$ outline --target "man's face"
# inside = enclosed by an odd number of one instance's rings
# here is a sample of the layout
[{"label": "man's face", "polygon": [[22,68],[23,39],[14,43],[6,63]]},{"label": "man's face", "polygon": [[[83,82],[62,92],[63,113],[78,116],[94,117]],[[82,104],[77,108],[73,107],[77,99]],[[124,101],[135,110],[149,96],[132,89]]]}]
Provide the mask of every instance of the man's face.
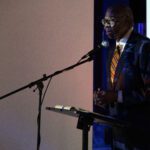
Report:
[{"label": "man's face", "polygon": [[108,9],[106,12],[104,19],[102,19],[102,23],[104,26],[104,28],[108,37],[111,39],[115,39],[118,40],[124,36],[129,29],[130,27],[127,21],[126,22],[125,14],[124,16],[122,12],[122,15],[116,15],[111,12],[112,11]]}]

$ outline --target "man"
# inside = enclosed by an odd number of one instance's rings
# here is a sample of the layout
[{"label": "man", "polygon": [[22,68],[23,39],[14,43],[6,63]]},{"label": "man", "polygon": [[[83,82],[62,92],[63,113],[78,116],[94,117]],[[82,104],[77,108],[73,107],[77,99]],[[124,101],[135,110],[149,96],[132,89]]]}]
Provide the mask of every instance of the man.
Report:
[{"label": "man", "polygon": [[128,6],[122,5],[115,5],[117,6],[112,6],[107,9],[104,19],[102,19],[102,23],[106,32],[107,37],[116,41],[115,45],[110,45],[111,50],[109,51],[107,73],[108,78],[107,81],[107,90],[99,89],[95,94],[98,99],[97,103],[101,106],[105,105],[108,109],[108,114],[121,120],[127,122],[127,128],[119,128],[113,127],[113,144],[116,149],[131,149],[150,150],[150,98],[149,94],[150,90],[150,40],[147,38],[135,32],[133,28],[134,22],[132,11]]}]

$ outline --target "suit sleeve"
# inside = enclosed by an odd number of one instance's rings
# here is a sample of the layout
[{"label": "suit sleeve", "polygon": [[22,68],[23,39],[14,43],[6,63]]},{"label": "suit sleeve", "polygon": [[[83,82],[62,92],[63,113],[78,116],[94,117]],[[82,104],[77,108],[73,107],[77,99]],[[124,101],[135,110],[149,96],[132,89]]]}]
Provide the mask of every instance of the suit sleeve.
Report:
[{"label": "suit sleeve", "polygon": [[149,98],[150,92],[150,43],[146,43],[143,47],[143,51],[141,51],[139,62],[141,73],[142,78],[144,83],[145,91],[146,100],[149,100],[150,102],[150,96]]},{"label": "suit sleeve", "polygon": [[[150,101],[149,93],[150,91],[150,42],[144,42],[138,47],[137,51],[138,51],[136,58],[136,63],[134,66],[130,66],[131,69],[129,73],[127,73],[128,77],[126,77],[130,80],[125,80],[129,83],[124,83],[128,85],[122,92],[123,94],[123,101],[124,105],[128,107],[131,106],[143,103],[149,100]],[[132,59],[135,61],[135,58]],[[130,76],[132,76],[131,80],[130,77]]]}]

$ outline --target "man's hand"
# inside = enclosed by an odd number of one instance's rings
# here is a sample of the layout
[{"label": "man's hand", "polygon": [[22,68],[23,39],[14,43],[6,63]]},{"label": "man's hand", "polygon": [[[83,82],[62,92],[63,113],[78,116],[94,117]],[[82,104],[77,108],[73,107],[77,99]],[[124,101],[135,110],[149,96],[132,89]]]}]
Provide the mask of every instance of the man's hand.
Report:
[{"label": "man's hand", "polygon": [[106,104],[110,104],[117,101],[117,92],[113,91],[104,91],[100,89],[98,89],[98,90],[94,92],[94,104],[101,106],[101,105]]}]

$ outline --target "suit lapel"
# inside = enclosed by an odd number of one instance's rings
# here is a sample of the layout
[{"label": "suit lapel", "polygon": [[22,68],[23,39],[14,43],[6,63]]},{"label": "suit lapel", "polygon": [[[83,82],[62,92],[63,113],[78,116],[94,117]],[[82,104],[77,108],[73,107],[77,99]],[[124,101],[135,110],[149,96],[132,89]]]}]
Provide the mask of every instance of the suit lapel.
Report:
[{"label": "suit lapel", "polygon": [[119,90],[121,86],[122,88],[122,83],[123,77],[121,73],[122,71],[123,73],[123,69],[126,63],[129,63],[125,61],[127,60],[126,57],[127,57],[129,53],[133,53],[133,50],[135,46],[135,44],[137,41],[134,35],[134,33],[132,33],[128,41],[127,42],[123,52],[122,53],[120,58],[116,69],[114,81],[113,88],[116,89],[116,88],[118,89],[119,87]]}]

